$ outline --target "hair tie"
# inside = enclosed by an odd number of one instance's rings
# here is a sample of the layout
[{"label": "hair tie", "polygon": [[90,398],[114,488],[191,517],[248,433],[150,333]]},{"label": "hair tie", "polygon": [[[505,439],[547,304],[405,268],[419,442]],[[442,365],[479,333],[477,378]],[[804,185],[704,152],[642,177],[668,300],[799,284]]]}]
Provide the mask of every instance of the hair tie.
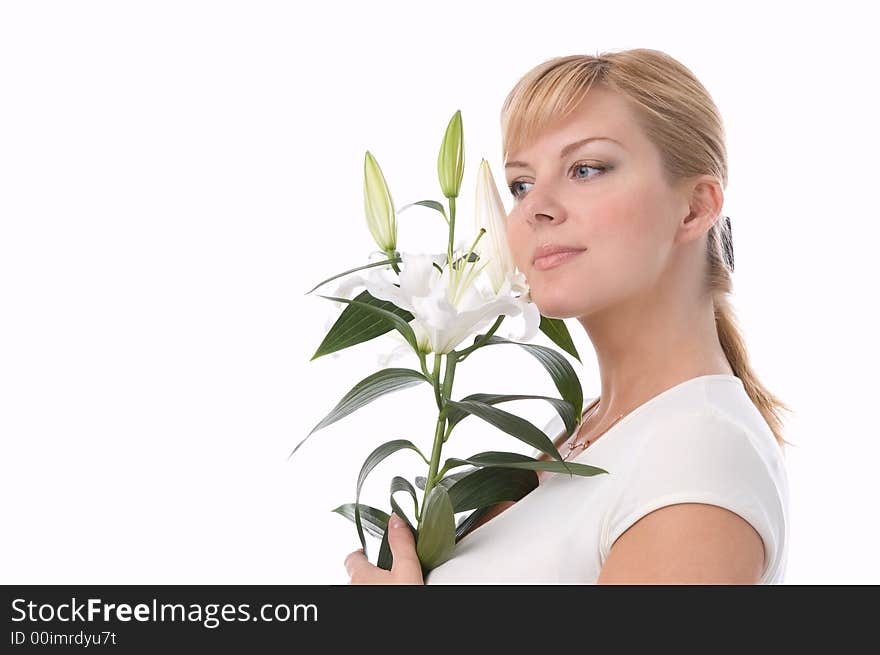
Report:
[{"label": "hair tie", "polygon": [[723,216],[724,221],[722,225],[721,233],[722,249],[725,262],[731,272],[734,270],[734,259],[732,233],[731,222],[729,216]]}]

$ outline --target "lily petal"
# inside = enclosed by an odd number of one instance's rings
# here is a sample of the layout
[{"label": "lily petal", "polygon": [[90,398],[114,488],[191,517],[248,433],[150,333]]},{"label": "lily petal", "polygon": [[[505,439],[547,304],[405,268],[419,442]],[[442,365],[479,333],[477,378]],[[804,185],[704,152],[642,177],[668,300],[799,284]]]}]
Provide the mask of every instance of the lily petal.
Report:
[{"label": "lily petal", "polygon": [[474,217],[476,230],[485,229],[486,234],[477,245],[475,249],[483,260],[488,262],[487,273],[495,292],[498,293],[508,272],[513,270],[514,264],[507,240],[506,231],[507,214],[487,160],[482,159],[479,168],[475,194]]},{"label": "lily petal", "polygon": [[515,341],[526,342],[531,341],[536,335],[539,329],[541,316],[540,311],[534,303],[528,302],[523,305],[522,312],[524,327],[522,332],[518,334],[512,332],[508,333],[508,338]]}]

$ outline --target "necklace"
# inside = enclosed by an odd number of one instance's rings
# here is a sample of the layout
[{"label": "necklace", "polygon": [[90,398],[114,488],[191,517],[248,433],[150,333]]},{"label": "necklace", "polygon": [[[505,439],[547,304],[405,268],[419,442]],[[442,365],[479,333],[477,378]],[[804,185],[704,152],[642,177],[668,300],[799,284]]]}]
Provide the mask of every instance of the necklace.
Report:
[{"label": "necklace", "polygon": [[[596,440],[600,436],[606,432],[625,416],[625,414],[621,414],[606,428],[592,439],[570,444],[568,452],[562,461],[567,461],[576,447],[581,447],[586,448],[590,443]],[[579,428],[583,426],[589,418],[595,414],[599,405],[598,401],[593,410],[579,426]]]}]

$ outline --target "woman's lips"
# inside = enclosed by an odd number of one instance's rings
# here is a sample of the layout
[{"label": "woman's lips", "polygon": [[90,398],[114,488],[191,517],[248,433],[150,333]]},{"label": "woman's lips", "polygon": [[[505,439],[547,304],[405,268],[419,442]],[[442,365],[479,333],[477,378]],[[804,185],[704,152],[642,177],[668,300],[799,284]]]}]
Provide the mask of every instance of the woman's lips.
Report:
[{"label": "woman's lips", "polygon": [[568,261],[574,257],[585,251],[583,250],[578,250],[576,251],[569,251],[556,253],[539,258],[534,261],[533,267],[537,270],[546,270],[557,266]]}]

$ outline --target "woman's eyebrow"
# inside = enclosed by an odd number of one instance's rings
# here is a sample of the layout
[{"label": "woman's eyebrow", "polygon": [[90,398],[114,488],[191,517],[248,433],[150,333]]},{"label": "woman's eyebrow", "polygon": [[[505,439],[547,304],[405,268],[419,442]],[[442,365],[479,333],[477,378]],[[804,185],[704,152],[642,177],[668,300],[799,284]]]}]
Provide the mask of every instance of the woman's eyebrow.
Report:
[{"label": "woman's eyebrow", "polygon": [[[621,143],[612,138],[608,137],[597,136],[595,137],[590,137],[571,143],[563,148],[560,153],[560,159],[565,158],[570,152],[583,145],[589,142],[599,140],[605,140],[614,142],[623,147]],[[505,164],[505,168],[520,167],[526,167],[530,166],[526,162],[518,161],[510,161]]]}]

